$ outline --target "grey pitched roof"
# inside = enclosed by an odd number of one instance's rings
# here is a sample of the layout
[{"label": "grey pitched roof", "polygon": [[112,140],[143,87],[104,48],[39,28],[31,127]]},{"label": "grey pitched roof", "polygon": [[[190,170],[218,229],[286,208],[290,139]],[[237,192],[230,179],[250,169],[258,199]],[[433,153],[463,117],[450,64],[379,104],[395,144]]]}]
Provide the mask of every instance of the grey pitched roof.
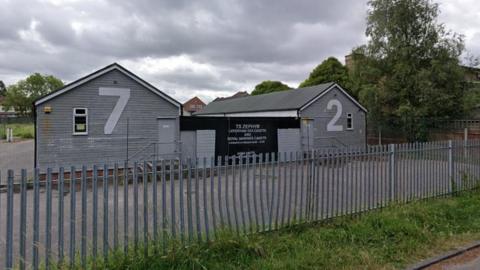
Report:
[{"label": "grey pitched roof", "polygon": [[271,93],[261,95],[242,97],[212,102],[207,105],[204,109],[194,115],[221,114],[226,113],[249,112],[274,111],[287,110],[295,110],[299,109],[305,105],[310,101],[331,87],[335,83],[326,83],[309,87],[294,89]]}]

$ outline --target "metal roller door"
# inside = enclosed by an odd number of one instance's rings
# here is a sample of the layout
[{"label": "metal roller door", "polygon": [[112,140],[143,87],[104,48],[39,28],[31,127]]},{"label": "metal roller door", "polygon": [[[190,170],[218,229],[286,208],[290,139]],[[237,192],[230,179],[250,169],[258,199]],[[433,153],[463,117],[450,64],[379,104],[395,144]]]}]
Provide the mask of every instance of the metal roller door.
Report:
[{"label": "metal roller door", "polygon": [[301,140],[300,129],[278,129],[277,135],[278,137],[278,150],[281,154],[281,158],[283,159],[284,158],[283,153],[286,152],[289,159],[290,155],[290,152],[294,152],[301,151]]},{"label": "metal roller door", "polygon": [[211,160],[211,158],[215,156],[215,134],[216,136],[215,130],[197,130],[196,133],[196,153],[199,160],[200,165],[203,165],[203,159],[205,158],[207,159],[207,163],[205,164],[209,165]]}]

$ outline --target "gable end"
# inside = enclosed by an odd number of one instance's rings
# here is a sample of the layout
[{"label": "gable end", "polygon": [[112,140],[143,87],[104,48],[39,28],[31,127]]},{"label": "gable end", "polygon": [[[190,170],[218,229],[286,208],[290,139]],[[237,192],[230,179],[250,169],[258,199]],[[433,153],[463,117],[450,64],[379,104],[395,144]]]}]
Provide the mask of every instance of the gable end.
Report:
[{"label": "gable end", "polygon": [[356,100],[350,95],[339,85],[335,83],[328,88],[328,89],[324,91],[316,97],[315,98],[311,100],[300,108],[299,111],[302,111],[312,104],[325,95],[332,90],[336,88],[339,90],[350,100],[357,106],[362,110],[365,112],[368,112],[366,108],[364,107]]},{"label": "gable end", "polygon": [[116,63],[114,63],[79,79],[57,90],[34,101],[34,105],[37,106],[47,101],[55,98],[60,95],[67,92],[80,86],[113,70],[117,70],[128,77],[132,79],[141,85],[174,105],[180,109],[182,105],[177,101],[142,79],[133,73]]}]

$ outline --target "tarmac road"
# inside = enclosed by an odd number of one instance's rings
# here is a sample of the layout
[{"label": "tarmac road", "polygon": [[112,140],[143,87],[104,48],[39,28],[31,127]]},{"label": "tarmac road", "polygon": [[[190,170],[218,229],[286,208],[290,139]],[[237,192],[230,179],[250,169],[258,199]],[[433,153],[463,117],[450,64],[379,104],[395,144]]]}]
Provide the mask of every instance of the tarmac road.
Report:
[{"label": "tarmac road", "polygon": [[33,167],[34,163],[34,140],[24,140],[16,142],[8,143],[0,140],[0,172],[3,178],[6,176],[6,170],[10,169],[14,170],[16,175],[20,175],[20,171],[24,168],[28,170],[29,176],[32,176]]}]

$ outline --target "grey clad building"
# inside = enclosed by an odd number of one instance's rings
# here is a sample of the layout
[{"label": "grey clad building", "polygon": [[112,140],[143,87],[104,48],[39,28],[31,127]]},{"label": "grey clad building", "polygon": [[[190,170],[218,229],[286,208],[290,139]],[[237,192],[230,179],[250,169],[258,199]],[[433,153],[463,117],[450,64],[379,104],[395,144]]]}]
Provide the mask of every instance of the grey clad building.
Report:
[{"label": "grey clad building", "polygon": [[336,148],[348,146],[364,146],[366,142],[366,110],[339,85],[331,83],[256,96],[250,96],[214,101],[193,116],[182,116],[182,105],[177,101],[118,64],[115,63],[73,82],[54,92],[35,101],[35,166],[39,168],[52,168],[99,164],[107,164],[168,158],[186,158],[193,157],[210,159],[214,157],[256,153],[293,152],[324,148]]},{"label": "grey clad building", "polygon": [[[195,156],[226,155],[233,155],[241,153],[260,152],[291,152],[325,148],[337,148],[349,146],[366,146],[366,109],[336,83],[326,83],[320,85],[254,96],[250,96],[212,102],[201,111],[193,115],[199,118],[206,118],[210,120],[195,120],[203,125],[195,125],[198,131],[195,136],[192,132],[196,129],[188,125],[181,125],[181,133],[182,141],[188,145],[197,144]],[[194,149],[190,149],[190,155],[194,155]],[[213,149],[213,146],[226,149]],[[214,133],[223,133],[219,136]]]},{"label": "grey clad building", "polygon": [[35,165],[40,168],[77,165],[87,165],[120,162],[130,159],[150,159],[151,149],[156,148],[157,152],[173,157],[177,155],[180,150],[178,143],[178,132],[179,120],[182,110],[180,103],[118,64],[114,63],[106,67],[73,82],[54,92],[35,101]]}]

